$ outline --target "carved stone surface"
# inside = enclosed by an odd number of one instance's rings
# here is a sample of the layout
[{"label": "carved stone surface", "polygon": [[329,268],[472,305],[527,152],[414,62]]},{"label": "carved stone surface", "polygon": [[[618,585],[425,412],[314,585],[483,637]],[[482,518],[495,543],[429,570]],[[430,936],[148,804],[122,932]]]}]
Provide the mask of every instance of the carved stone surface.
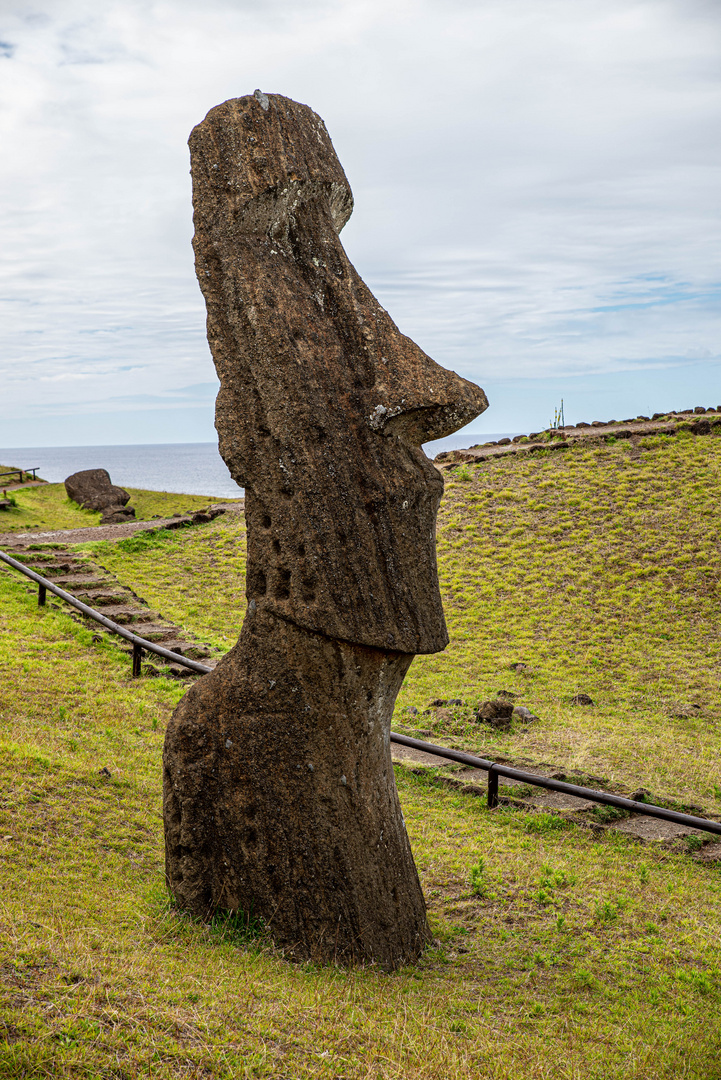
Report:
[{"label": "carved stone surface", "polygon": [[285,98],[257,93],[215,107],[191,135],[196,267],[208,311],[208,337],[221,384],[215,411],[220,450],[235,481],[246,488],[248,612],[238,646],[182,700],[169,726],[165,754],[166,865],[170,888],[184,907],[204,916],[216,907],[252,909],[267,921],[276,940],[300,955],[325,960],[374,960],[390,968],[417,956],[428,936],[424,906],[392,777],[388,732],[395,697],[414,653],[436,652],[448,643],[436,573],[435,523],[443,482],[420,445],[460,428],[488,405],[481,389],[436,364],[397,328],[349,263],[338,236],[352,209],[351,191],[322,121],[311,109]]},{"label": "carved stone surface", "polygon": [[102,523],[105,524],[124,521],[135,517],[135,509],[127,505],[130,499],[129,493],[120,487],[112,484],[108,471],[101,468],[80,471],[68,477],[64,483],[68,497],[79,505],[88,509],[103,512]]}]

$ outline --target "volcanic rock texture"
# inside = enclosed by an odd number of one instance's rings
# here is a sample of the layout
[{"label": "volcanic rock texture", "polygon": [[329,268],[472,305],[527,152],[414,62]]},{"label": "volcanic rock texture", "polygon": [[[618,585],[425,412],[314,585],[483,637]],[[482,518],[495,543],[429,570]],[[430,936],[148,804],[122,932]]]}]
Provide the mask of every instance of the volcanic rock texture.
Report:
[{"label": "volcanic rock texture", "polygon": [[169,885],[180,904],[204,918],[215,908],[252,912],[266,921],[275,940],[296,955],[324,961],[374,961],[389,969],[416,957],[428,938],[425,909],[395,789],[389,753],[389,724],[395,698],[413,654],[438,651],[448,643],[436,573],[435,521],[443,483],[420,444],[455,431],[488,406],[482,390],[436,364],[397,329],[349,263],[338,235],[351,213],[353,197],[322,120],[308,108],[283,97],[258,93],[214,108],[191,135],[196,266],[208,313],[208,337],[221,384],[215,413],[221,452],[234,479],[246,489],[248,611],[239,642],[217,668],[188,692],[170,721],[165,750],[166,865]]},{"label": "volcanic rock texture", "polygon": [[68,497],[82,507],[102,512],[101,524],[108,524],[125,521],[135,517],[135,509],[127,505],[131,497],[128,492],[112,483],[107,470],[100,468],[80,471],[69,476],[64,483]]}]

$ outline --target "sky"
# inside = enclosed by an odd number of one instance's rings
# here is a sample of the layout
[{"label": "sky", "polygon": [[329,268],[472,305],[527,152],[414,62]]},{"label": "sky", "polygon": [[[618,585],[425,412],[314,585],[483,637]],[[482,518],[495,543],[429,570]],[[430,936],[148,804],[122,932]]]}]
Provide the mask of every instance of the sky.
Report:
[{"label": "sky", "polygon": [[468,432],[535,431],[549,423],[563,398],[567,422],[615,419],[698,405],[721,405],[721,4],[712,0],[308,0],[0,0],[0,445],[8,447],[214,441],[213,404],[218,385],[205,338],[204,308],[193,270],[188,134],[212,106],[258,88],[304,101],[323,117],[355,195],[355,212],[341,235],[350,259],[399,327],[437,361],[485,387],[491,406]]}]

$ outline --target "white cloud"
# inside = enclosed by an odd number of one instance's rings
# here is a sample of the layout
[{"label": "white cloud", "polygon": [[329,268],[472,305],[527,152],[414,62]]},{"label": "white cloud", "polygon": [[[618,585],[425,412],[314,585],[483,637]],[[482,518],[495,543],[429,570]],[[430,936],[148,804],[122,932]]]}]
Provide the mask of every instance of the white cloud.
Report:
[{"label": "white cloud", "polygon": [[305,101],[323,115],[354,190],[357,208],[343,238],[357,267],[403,329],[436,358],[479,380],[655,372],[701,359],[712,373],[719,356],[721,150],[717,136],[721,97],[719,9],[715,3],[612,0],[424,0],[338,0],[334,3],[134,2],[127,0],[38,0],[31,9],[9,2],[0,7],[0,229],[2,234],[0,381],[5,415],[138,408],[138,393],[179,408],[176,390],[215,380],[204,335],[204,312],[192,269],[190,191],[186,142],[190,129],[217,102],[260,87]]}]

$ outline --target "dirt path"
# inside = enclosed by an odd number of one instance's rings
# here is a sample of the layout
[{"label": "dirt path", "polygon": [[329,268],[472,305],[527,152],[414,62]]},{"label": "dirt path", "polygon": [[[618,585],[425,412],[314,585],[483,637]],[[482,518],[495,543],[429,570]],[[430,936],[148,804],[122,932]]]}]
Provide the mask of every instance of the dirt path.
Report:
[{"label": "dirt path", "polygon": [[[0,534],[0,546],[7,548],[25,546],[29,543],[44,543],[61,542],[67,544],[74,544],[100,540],[117,541],[132,535],[138,532],[162,528],[177,528],[193,522],[192,515],[183,515],[170,518],[155,518],[143,521],[129,521],[114,525],[103,525],[69,529],[45,531],[26,531]],[[242,502],[211,504],[211,509],[221,509],[226,512],[243,512],[244,506]]]}]

